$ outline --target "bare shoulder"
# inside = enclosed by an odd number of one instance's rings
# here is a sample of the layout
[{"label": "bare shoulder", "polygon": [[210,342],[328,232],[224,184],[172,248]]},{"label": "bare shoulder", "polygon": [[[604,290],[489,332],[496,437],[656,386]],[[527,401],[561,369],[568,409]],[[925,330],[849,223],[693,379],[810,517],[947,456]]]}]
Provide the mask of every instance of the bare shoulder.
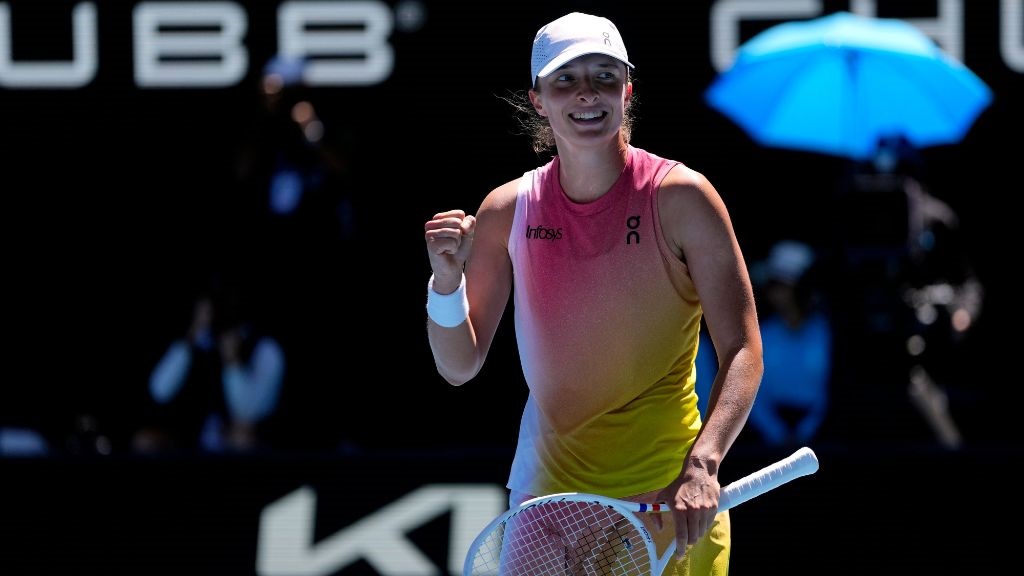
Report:
[{"label": "bare shoulder", "polygon": [[705,175],[680,163],[668,173],[661,183],[658,196],[658,204],[661,223],[668,242],[673,251],[685,261],[690,260],[685,255],[688,251],[686,246],[696,246],[720,236],[722,232],[731,233],[731,225],[726,208],[719,193]]},{"label": "bare shoulder", "polygon": [[476,213],[476,251],[482,250],[484,246],[492,246],[496,249],[506,246],[508,237],[512,230],[512,220],[515,215],[516,197],[521,177],[507,181],[497,188],[487,193]]},{"label": "bare shoulder", "polygon": [[518,191],[520,181],[522,177],[520,177],[505,183],[495,188],[488,193],[482,202],[479,213],[477,214],[477,218],[493,217],[501,219],[508,219],[511,225],[511,219],[514,213]]},{"label": "bare shoulder", "polygon": [[510,209],[514,210],[519,184],[522,178],[520,177],[507,182],[495,188],[488,193],[481,206],[481,212],[487,210],[492,211],[502,212]]},{"label": "bare shoulder", "polygon": [[507,239],[511,230],[515,209],[520,177],[502,184],[489,192],[484,199],[476,216],[477,220],[477,238]]},{"label": "bare shoulder", "polygon": [[[674,207],[678,208],[687,204],[720,203],[721,199],[717,191],[705,175],[681,163],[671,169],[661,182],[659,196],[662,210]],[[696,206],[688,206],[692,209]]]}]

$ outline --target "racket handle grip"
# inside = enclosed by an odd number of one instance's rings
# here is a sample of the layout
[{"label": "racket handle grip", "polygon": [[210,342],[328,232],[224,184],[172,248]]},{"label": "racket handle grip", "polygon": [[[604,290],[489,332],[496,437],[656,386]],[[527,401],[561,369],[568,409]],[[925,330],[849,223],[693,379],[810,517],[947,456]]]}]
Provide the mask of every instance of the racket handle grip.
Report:
[{"label": "racket handle grip", "polygon": [[718,510],[724,511],[800,477],[812,474],[818,470],[819,464],[815,453],[808,447],[802,447],[788,457],[750,474],[729,484],[722,490]]}]

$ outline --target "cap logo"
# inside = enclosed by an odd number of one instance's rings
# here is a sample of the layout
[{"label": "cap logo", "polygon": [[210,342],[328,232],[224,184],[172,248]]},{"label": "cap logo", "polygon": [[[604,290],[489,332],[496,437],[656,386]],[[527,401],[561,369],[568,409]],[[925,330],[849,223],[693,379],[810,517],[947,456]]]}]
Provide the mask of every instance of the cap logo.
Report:
[{"label": "cap logo", "polygon": [[613,23],[605,18],[577,12],[573,12],[551,22],[540,29],[535,37],[531,62],[531,85],[538,77],[544,77],[574,58],[588,54],[604,54],[620,60],[630,68],[634,67],[629,60],[619,32]]}]

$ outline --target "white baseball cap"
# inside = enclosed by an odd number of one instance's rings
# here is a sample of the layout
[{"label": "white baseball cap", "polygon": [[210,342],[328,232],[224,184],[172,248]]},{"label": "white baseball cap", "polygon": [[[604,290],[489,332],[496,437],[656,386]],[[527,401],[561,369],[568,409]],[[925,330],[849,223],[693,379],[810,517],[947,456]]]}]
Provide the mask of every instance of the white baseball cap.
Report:
[{"label": "white baseball cap", "polygon": [[573,59],[586,54],[604,54],[620,60],[631,68],[635,67],[629,62],[625,47],[617,27],[607,18],[576,12],[572,12],[545,25],[537,32],[533,45],[531,64],[532,71],[531,84],[539,77],[545,77],[561,66]]}]

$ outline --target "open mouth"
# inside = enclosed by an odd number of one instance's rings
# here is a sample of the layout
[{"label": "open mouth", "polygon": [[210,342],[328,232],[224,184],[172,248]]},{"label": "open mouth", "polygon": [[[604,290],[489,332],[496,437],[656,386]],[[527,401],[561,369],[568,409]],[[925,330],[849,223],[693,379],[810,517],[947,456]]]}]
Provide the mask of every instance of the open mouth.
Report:
[{"label": "open mouth", "polygon": [[584,112],[571,113],[570,116],[573,120],[578,121],[585,122],[598,121],[604,118],[607,114],[607,112],[601,111],[588,111]]}]

